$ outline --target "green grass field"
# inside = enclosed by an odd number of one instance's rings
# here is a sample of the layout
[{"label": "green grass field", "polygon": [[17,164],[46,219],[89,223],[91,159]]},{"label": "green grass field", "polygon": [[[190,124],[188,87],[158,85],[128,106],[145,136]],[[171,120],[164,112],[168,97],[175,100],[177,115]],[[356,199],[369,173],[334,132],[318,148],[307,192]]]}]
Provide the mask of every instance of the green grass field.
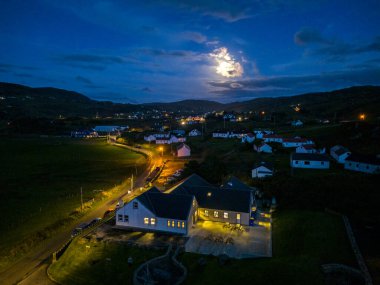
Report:
[{"label": "green grass field", "polygon": [[216,257],[203,256],[207,261],[206,265],[200,265],[198,262],[202,255],[184,253],[181,260],[188,269],[188,277],[184,284],[282,284],[302,285],[306,284],[325,285],[320,266],[326,263],[341,263],[355,267],[355,260],[346,235],[343,223],[340,217],[321,212],[301,211],[285,211],[275,215],[273,230],[273,258],[238,260],[230,260],[227,264],[221,265]]},{"label": "green grass field", "polygon": [[[320,285],[324,284],[323,276],[320,267],[323,263],[341,263],[351,266],[356,266],[354,257],[346,235],[341,217],[321,212],[303,211],[283,211],[274,215],[273,238],[273,258],[267,258],[236,260],[231,260],[226,264],[220,265],[217,257],[186,253],[181,255],[180,259],[188,270],[188,277],[184,284],[293,284],[316,284]],[[89,241],[82,239],[73,243],[59,260],[51,266],[49,271],[55,280],[63,284],[97,284],[114,283],[131,284],[133,271],[144,260],[163,254],[161,251],[147,250],[120,244]],[[133,257],[135,264],[130,268],[126,262],[129,256]],[[207,260],[206,265],[199,265],[198,261],[201,257]],[[106,258],[110,258],[112,260],[107,263]],[[86,248],[87,244],[91,248]]]},{"label": "green grass field", "polygon": [[106,144],[105,140],[77,140],[65,138],[3,138],[0,142],[0,155],[3,162],[0,166],[0,212],[1,216],[0,225],[0,268],[39,241],[64,224],[71,222],[78,216],[75,211],[80,205],[80,188],[83,187],[83,200],[87,201],[100,196],[100,190],[105,190],[119,184],[137,170],[141,172],[146,162],[145,157],[125,149],[114,147]]},{"label": "green grass field", "polygon": [[[49,272],[54,279],[63,285],[96,284],[132,284],[133,271],[143,262],[157,256],[164,254],[165,250],[161,250],[143,249],[115,243],[95,242],[86,241],[84,238],[73,242],[61,258],[49,268]],[[128,264],[128,257],[133,257],[133,265]]]}]

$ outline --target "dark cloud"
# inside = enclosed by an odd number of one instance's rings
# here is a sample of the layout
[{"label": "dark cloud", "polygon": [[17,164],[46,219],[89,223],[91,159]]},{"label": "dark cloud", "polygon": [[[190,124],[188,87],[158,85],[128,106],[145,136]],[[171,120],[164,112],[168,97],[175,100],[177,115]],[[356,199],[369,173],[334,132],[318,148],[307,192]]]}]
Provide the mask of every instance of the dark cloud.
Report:
[{"label": "dark cloud", "polygon": [[25,73],[14,73],[15,76],[23,78],[30,78],[35,77],[31,74]]},{"label": "dark cloud", "polygon": [[314,29],[310,28],[304,28],[294,34],[294,40],[296,44],[305,46],[310,45],[314,45],[308,50],[307,50],[306,54],[313,55],[323,56],[329,61],[344,61],[348,56],[355,55],[372,52],[380,52],[380,37],[375,37],[372,42],[366,44],[352,43],[348,43],[341,41],[337,39],[329,38],[324,36],[318,31]]},{"label": "dark cloud", "polygon": [[85,77],[81,76],[77,76],[75,79],[79,82],[89,85],[92,85],[93,83],[91,80]]},{"label": "dark cloud", "polygon": [[24,66],[9,64],[4,64],[0,63],[0,70],[4,71],[22,70],[32,71],[34,70],[38,70],[40,69],[35,67],[29,66]]},{"label": "dark cloud", "polygon": [[72,54],[68,55],[62,55],[56,58],[59,60],[63,62],[91,63],[110,64],[119,63],[124,63],[124,59],[122,57],[114,56],[95,55],[89,54]]},{"label": "dark cloud", "polygon": [[293,95],[308,92],[324,91],[333,89],[359,85],[377,85],[380,81],[380,67],[378,68],[351,70],[340,71],[336,72],[324,73],[316,75],[294,76],[283,76],[262,78],[236,81],[216,82],[209,82],[210,86],[214,87],[211,92],[224,96],[238,97],[244,95],[245,97],[250,93],[252,97],[265,96],[277,96]]},{"label": "dark cloud", "polygon": [[138,53],[147,55],[152,56],[164,56],[181,57],[185,57],[189,56],[194,55],[194,53],[189,51],[181,50],[168,50],[158,49],[146,48],[142,48],[137,51]]},{"label": "dark cloud", "polygon": [[193,32],[189,31],[187,32],[183,32],[181,35],[181,36],[183,39],[193,41],[197,43],[205,43],[207,41],[207,37],[204,35],[198,32]]},{"label": "dark cloud", "polygon": [[149,92],[153,92],[151,91],[153,90],[148,87],[144,87],[146,88],[142,88],[141,91],[151,93]]},{"label": "dark cloud", "polygon": [[331,41],[321,35],[319,31],[316,30],[311,28],[304,28],[294,34],[294,39],[295,43],[299,45],[314,44],[331,44]]}]

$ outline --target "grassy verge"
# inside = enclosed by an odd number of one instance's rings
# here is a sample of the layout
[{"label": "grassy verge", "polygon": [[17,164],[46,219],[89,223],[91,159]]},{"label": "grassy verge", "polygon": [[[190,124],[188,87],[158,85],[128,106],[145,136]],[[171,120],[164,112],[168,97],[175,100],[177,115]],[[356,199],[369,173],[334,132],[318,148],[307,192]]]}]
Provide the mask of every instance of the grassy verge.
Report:
[{"label": "grassy verge", "polygon": [[[126,284],[132,284],[133,271],[142,263],[152,258],[163,254],[166,250],[159,250],[139,248],[116,243],[111,243],[91,241],[84,239],[78,239],[73,242],[63,256],[55,263],[50,266],[49,272],[52,277],[61,284],[68,284],[72,285],[81,284],[109,284],[113,283]],[[129,266],[128,261],[129,256],[133,258],[133,264]]]},{"label": "grassy verge", "polygon": [[185,253],[182,257],[182,261],[189,271],[189,275],[186,284],[291,284],[324,284],[323,276],[319,265],[332,262],[355,266],[355,260],[350,247],[341,218],[336,216],[320,212],[302,211],[285,211],[275,215],[273,231],[273,258],[269,258],[245,260],[232,260],[226,264],[221,265],[216,257],[204,257],[207,265],[199,265],[198,261],[203,256]]},{"label": "grassy verge", "polygon": [[64,225],[69,224],[79,216],[80,202],[80,188],[83,187],[83,198],[85,202],[94,198],[99,201],[103,196],[102,191],[119,184],[132,173],[141,172],[144,167],[146,160],[142,155],[123,149],[110,146],[103,140],[75,140],[64,138],[8,138],[0,140],[0,155],[5,163],[0,164],[0,214],[2,218],[0,222],[0,232],[7,233],[0,235],[0,268],[4,267],[44,239],[48,238],[52,233]]}]

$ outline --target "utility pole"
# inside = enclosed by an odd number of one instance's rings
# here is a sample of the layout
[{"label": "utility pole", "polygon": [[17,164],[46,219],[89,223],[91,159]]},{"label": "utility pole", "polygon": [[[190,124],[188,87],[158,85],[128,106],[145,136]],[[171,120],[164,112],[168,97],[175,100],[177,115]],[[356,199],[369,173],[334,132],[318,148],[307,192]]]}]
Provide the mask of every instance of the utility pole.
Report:
[{"label": "utility pole", "polygon": [[80,188],[81,200],[81,211],[83,211],[83,194],[82,187]]},{"label": "utility pole", "polygon": [[131,189],[130,189],[132,193],[133,189],[133,174],[132,172],[131,183]]}]

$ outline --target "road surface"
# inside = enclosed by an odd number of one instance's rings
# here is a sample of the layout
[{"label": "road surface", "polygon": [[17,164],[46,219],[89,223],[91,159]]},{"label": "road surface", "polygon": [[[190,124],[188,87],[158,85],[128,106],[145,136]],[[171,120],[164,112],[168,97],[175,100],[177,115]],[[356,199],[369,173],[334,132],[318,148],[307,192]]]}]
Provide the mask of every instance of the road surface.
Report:
[{"label": "road surface", "polygon": [[[46,271],[49,264],[52,253],[59,249],[65,242],[69,240],[71,236],[72,228],[63,230],[50,239],[43,242],[35,249],[5,271],[0,273],[0,285],[7,285],[19,284],[26,285],[48,285],[55,284],[47,276]],[[162,163],[162,158],[158,156],[149,150],[139,149],[114,143],[115,146],[125,148],[145,154],[148,159],[147,167],[145,171],[136,178],[134,182],[134,191],[128,195],[128,189],[123,189],[123,194],[116,198],[113,198],[107,201],[102,205],[92,210],[76,222],[78,224],[89,221],[95,218],[103,216],[104,212],[110,208],[115,206],[117,202],[121,199],[128,201],[141,194],[140,187],[144,186],[146,177],[155,166]]]}]

